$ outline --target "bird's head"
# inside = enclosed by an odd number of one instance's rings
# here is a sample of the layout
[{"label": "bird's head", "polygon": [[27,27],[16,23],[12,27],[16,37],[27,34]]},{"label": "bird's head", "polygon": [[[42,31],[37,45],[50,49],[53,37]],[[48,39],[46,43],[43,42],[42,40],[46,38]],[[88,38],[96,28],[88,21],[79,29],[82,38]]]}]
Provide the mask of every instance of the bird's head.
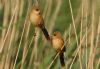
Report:
[{"label": "bird's head", "polygon": [[61,37],[61,33],[59,32],[53,32],[52,36],[50,37],[55,38],[60,38]]},{"label": "bird's head", "polygon": [[36,14],[40,14],[40,10],[38,6],[33,6],[32,11],[32,13]]}]

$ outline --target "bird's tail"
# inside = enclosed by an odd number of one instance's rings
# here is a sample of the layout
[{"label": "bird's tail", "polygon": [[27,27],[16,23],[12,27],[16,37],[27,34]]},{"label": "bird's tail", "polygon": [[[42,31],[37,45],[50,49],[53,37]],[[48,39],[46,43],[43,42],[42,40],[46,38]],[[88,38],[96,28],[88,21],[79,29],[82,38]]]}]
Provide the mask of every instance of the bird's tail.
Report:
[{"label": "bird's tail", "polygon": [[43,28],[41,28],[42,31],[47,40],[50,40],[50,36],[49,36],[48,32],[44,26]]},{"label": "bird's tail", "polygon": [[60,53],[60,62],[62,67],[65,67],[64,57],[64,53],[62,53],[64,52]]}]

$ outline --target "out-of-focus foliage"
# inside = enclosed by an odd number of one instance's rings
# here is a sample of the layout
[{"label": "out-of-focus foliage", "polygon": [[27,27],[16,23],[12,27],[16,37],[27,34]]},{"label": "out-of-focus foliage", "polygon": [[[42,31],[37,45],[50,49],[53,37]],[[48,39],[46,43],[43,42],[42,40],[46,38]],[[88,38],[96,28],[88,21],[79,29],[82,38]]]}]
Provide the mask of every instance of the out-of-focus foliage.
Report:
[{"label": "out-of-focus foliage", "polygon": [[[0,0],[0,69],[4,69],[2,68],[9,69],[46,69],[50,64],[53,60],[55,56],[55,51],[52,47],[51,42],[49,42],[44,38],[43,34],[40,29],[37,29],[30,23],[29,18],[29,13],[33,5],[38,3],[40,9],[47,29],[50,35],[53,31],[60,31],[64,40],[66,48],[65,56],[66,68],[67,69],[71,68],[72,69],[100,69],[100,23],[100,1],[98,0],[93,1],[89,0]],[[58,57],[54,62],[51,67],[51,69],[61,69],[60,61],[59,60],[59,55]]]}]

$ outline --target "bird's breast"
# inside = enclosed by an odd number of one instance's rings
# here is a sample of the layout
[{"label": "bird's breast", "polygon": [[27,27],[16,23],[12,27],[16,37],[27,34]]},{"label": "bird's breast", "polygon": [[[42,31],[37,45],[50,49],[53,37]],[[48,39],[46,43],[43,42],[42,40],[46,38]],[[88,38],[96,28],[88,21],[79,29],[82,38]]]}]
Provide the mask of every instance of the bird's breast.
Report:
[{"label": "bird's breast", "polygon": [[31,14],[30,16],[30,20],[32,23],[33,24],[36,26],[38,26],[40,22],[40,20],[41,20],[39,16],[34,14]]},{"label": "bird's breast", "polygon": [[53,47],[56,51],[58,50],[62,50],[61,49],[63,45],[62,41],[59,39],[53,39],[52,41]]}]

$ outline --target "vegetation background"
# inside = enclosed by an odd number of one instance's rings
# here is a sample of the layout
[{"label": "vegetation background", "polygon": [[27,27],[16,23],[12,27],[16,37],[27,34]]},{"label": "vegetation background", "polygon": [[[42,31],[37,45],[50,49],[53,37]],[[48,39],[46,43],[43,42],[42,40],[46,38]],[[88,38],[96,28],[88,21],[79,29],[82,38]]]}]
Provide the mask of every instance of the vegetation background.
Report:
[{"label": "vegetation background", "polygon": [[43,15],[46,27],[50,34],[54,31],[59,31],[61,32],[65,42],[66,50],[65,55],[66,69],[100,69],[100,0],[0,0],[0,69],[48,69],[46,68],[55,69],[61,69],[60,63],[58,58],[54,59],[56,60],[53,59],[55,54],[56,54],[50,43],[46,41],[40,29],[35,29],[33,25],[30,22],[28,16],[29,18],[29,14],[30,10],[31,9],[33,4],[38,4]]}]

